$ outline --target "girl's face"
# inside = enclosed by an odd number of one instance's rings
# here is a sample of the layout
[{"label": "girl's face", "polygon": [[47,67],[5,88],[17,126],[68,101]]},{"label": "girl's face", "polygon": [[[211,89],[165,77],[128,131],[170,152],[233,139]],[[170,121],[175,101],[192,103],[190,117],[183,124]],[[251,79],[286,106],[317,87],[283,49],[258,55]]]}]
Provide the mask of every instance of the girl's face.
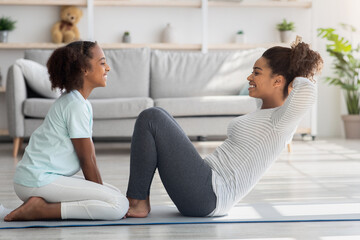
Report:
[{"label": "girl's face", "polygon": [[107,78],[107,74],[110,69],[109,65],[106,63],[106,59],[103,51],[100,47],[100,46],[96,44],[91,51],[92,51],[93,57],[90,61],[91,67],[91,69],[86,70],[85,73],[85,79],[84,79],[92,88],[101,87],[105,87],[106,85]]},{"label": "girl's face", "polygon": [[252,74],[248,76],[247,80],[249,81],[249,96],[256,98],[260,98],[264,100],[267,99],[271,99],[277,92],[279,86],[278,81],[278,75],[274,75],[271,70],[267,63],[267,61],[263,56],[256,61],[254,65]]}]

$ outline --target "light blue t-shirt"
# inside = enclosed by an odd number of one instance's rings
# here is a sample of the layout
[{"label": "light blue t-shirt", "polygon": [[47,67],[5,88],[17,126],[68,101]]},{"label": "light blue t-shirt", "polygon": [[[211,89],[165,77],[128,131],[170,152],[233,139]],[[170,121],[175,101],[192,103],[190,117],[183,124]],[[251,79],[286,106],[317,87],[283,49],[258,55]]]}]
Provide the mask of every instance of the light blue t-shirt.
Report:
[{"label": "light blue t-shirt", "polygon": [[88,100],[84,99],[82,95],[76,90],[69,93],[64,94],[56,100],[48,112],[42,125],[34,131],[30,138],[29,143],[25,150],[24,156],[17,166],[14,178],[14,182],[21,185],[29,187],[40,187],[48,184],[52,182],[60,176],[72,176],[80,170],[80,163],[70,138],[91,138],[92,134],[92,107]]}]

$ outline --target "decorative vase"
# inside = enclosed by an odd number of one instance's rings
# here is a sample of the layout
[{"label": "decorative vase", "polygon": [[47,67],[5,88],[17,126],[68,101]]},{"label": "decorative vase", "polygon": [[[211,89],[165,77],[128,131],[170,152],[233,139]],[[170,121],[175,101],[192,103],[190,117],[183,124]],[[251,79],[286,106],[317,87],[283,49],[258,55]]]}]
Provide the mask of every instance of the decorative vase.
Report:
[{"label": "decorative vase", "polygon": [[345,135],[346,138],[349,139],[360,139],[360,115],[342,115],[342,119],[344,123]]},{"label": "decorative vase", "polygon": [[174,29],[169,22],[164,29],[162,33],[162,41],[160,42],[167,43],[175,43],[176,39],[175,41],[175,33]]},{"label": "decorative vase", "polygon": [[279,31],[280,33],[280,39],[282,43],[289,43],[291,41],[293,33],[292,31]]},{"label": "decorative vase", "polygon": [[8,31],[6,30],[2,30],[4,31],[0,31],[0,42],[4,42],[4,43],[8,42]]},{"label": "decorative vase", "polygon": [[131,37],[129,32],[125,32],[123,36],[122,42],[125,43],[131,43]]}]

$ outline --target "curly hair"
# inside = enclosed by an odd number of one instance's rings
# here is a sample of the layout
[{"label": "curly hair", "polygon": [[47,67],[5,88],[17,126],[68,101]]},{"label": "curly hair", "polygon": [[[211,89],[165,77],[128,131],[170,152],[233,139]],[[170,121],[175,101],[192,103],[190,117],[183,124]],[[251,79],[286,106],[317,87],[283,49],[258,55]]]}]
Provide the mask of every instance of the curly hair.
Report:
[{"label": "curly hair", "polygon": [[50,80],[52,85],[52,89],[58,88],[61,90],[66,90],[67,93],[73,90],[82,88],[83,84],[84,72],[85,69],[91,69],[90,58],[91,60],[93,56],[91,50],[96,46],[97,42],[83,41],[76,41],[55,50],[50,57],[47,63],[48,72],[50,76]]},{"label": "curly hair", "polygon": [[284,96],[287,97],[288,95],[288,87],[295,77],[305,77],[313,81],[314,81],[313,77],[319,72],[321,71],[323,65],[323,61],[319,53],[310,49],[309,45],[305,43],[301,42],[296,45],[290,48],[277,46],[270,48],[264,52],[262,56],[266,59],[268,64],[271,69],[273,74],[283,75],[286,80],[286,83],[284,89]]}]

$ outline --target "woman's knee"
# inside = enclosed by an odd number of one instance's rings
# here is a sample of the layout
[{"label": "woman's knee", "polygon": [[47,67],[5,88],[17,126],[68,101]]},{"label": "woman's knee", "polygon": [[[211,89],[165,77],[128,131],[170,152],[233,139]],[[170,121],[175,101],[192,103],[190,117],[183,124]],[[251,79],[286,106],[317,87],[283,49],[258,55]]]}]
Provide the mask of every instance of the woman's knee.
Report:
[{"label": "woman's knee", "polygon": [[142,111],[139,115],[136,121],[141,123],[144,122],[151,122],[155,121],[155,122],[166,117],[167,117],[165,110],[157,107],[152,107]]},{"label": "woman's knee", "polygon": [[143,118],[152,118],[152,117],[160,115],[161,116],[165,114],[164,109],[157,107],[153,107],[146,109],[142,111],[139,115],[139,119],[140,117]]}]

